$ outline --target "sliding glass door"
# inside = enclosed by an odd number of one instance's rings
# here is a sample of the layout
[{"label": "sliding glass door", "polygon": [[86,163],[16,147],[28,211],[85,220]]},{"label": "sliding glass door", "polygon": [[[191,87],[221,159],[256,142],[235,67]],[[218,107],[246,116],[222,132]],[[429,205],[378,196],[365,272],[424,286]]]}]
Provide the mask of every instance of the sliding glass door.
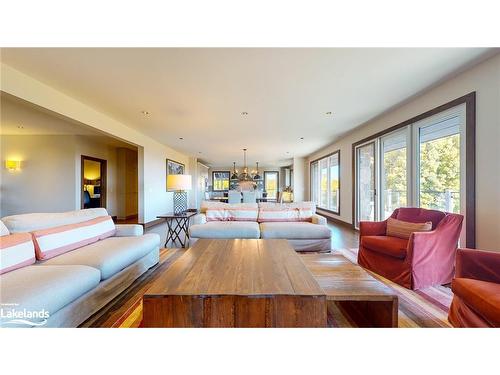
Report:
[{"label": "sliding glass door", "polygon": [[372,139],[354,147],[355,165],[355,225],[359,228],[359,222],[383,220],[390,216],[396,208],[405,206],[420,207],[448,212],[465,214],[465,141],[465,105],[460,105],[401,128],[395,131]]},{"label": "sliding glass door", "polygon": [[415,131],[418,138],[418,190],[417,199],[420,207],[456,213],[461,213],[461,136],[460,117],[458,114],[447,118],[420,122],[416,127]]},{"label": "sliding glass door", "polygon": [[371,142],[361,146],[356,149],[357,159],[356,173],[357,187],[357,197],[356,201],[357,215],[357,220],[356,225],[357,227],[360,221],[374,221],[377,216],[376,191],[376,166],[375,162],[376,148],[375,142]]},{"label": "sliding glass door", "polygon": [[387,135],[381,138],[380,142],[381,144],[381,170],[380,174],[381,178],[381,201],[380,205],[381,209],[381,219],[385,219],[389,217],[396,208],[407,206],[408,198],[408,174],[409,168],[408,145],[409,132],[407,128]]}]

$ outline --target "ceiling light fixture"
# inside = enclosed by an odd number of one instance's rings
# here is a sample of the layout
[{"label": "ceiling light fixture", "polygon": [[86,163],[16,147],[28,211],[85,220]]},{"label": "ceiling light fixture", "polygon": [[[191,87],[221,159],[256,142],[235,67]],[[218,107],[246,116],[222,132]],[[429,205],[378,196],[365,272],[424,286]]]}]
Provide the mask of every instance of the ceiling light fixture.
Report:
[{"label": "ceiling light fixture", "polygon": [[183,137],[179,137],[179,140],[184,140],[184,138]]},{"label": "ceiling light fixture", "polygon": [[241,115],[245,116],[248,115],[248,112],[243,111],[242,113],[241,111]]},{"label": "ceiling light fixture", "polygon": [[304,140],[304,137],[300,137],[300,140]]},{"label": "ceiling light fixture", "polygon": [[333,112],[330,111],[326,112],[326,115],[332,115],[332,113]]},{"label": "ceiling light fixture", "polygon": [[142,110],[141,113],[146,116],[150,115],[150,112],[145,110]]},{"label": "ceiling light fixture", "polygon": [[22,125],[18,125],[17,128],[20,129],[24,129],[24,126]]}]

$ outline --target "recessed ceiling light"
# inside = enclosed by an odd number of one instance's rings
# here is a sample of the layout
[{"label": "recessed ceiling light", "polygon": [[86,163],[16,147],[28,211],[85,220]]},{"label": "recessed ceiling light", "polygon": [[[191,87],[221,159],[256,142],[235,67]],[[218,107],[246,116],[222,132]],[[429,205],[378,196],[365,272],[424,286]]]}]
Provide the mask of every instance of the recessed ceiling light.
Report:
[{"label": "recessed ceiling light", "polygon": [[241,115],[245,116],[248,115],[248,112],[243,111],[242,113],[241,111]]},{"label": "recessed ceiling light", "polygon": [[287,151],[286,154],[287,154],[291,153]]},{"label": "recessed ceiling light", "polygon": [[179,137],[179,140],[183,140],[184,138],[183,137]]},{"label": "recessed ceiling light", "polygon": [[300,137],[300,140],[304,140],[304,137]]},{"label": "recessed ceiling light", "polygon": [[332,113],[333,112],[330,111],[326,112],[326,115],[332,115]]},{"label": "recessed ceiling light", "polygon": [[150,113],[150,112],[145,110],[142,110],[141,113],[146,116],[151,114]]},{"label": "recessed ceiling light", "polygon": [[17,128],[20,129],[24,129],[24,126],[22,125],[18,125]]}]

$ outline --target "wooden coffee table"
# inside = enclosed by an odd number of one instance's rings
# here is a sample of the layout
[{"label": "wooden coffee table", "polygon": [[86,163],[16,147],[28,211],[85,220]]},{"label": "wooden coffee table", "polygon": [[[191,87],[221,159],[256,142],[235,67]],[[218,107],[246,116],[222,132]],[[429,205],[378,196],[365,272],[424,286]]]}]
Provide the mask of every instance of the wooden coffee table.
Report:
[{"label": "wooden coffee table", "polygon": [[327,327],[327,308],[326,295],[298,255],[286,240],[243,240],[239,239],[231,240],[200,239],[164,272],[153,284],[143,297],[143,317],[142,326],[147,327]]},{"label": "wooden coffee table", "polygon": [[388,286],[377,280],[361,267],[351,262],[340,254],[302,254],[301,258],[327,296],[328,306],[333,303],[337,305],[344,314],[359,327],[398,327],[398,297]]}]

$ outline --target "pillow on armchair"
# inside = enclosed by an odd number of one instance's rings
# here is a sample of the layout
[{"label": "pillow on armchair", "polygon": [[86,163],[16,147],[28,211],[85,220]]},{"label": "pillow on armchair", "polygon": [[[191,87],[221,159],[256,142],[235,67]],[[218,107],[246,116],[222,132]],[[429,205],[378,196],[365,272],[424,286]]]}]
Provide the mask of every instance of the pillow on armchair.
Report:
[{"label": "pillow on armchair", "polygon": [[422,232],[431,231],[433,223],[429,221],[424,223],[416,223],[399,220],[392,218],[387,218],[387,223],[386,236],[396,237],[404,239],[409,239],[411,233],[416,232]]}]

